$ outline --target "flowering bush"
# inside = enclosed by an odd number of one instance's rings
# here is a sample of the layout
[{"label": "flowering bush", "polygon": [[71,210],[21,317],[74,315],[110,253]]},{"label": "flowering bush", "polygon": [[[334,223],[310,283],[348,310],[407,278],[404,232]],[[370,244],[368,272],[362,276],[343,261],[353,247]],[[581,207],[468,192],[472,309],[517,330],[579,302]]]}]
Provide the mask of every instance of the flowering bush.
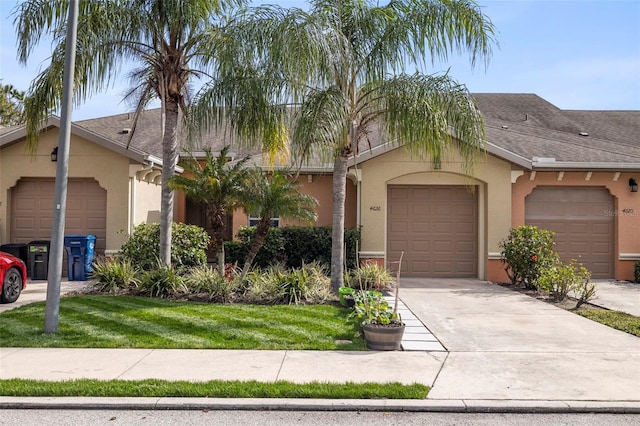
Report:
[{"label": "flowering bush", "polygon": [[535,289],[537,281],[543,268],[551,263],[554,254],[553,247],[553,240],[554,234],[552,231],[539,229],[535,226],[519,226],[521,227],[511,229],[507,238],[499,243],[502,250],[502,255],[501,260],[505,267],[507,274],[511,280],[512,284],[524,284],[526,288]]},{"label": "flowering bush", "polygon": [[558,255],[554,254],[551,264],[546,266],[541,272],[537,285],[538,289],[547,291],[554,301],[561,302],[565,300],[571,291],[578,301],[576,308],[591,299],[595,294],[595,285],[590,283],[591,273],[580,263],[573,259],[568,263],[564,263],[560,260]]}]

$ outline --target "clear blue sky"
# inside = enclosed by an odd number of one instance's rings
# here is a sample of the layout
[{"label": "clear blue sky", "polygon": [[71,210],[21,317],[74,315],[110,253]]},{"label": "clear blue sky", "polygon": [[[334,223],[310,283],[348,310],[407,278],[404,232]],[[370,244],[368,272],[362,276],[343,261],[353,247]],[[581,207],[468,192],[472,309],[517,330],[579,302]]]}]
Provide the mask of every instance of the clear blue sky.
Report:
[{"label": "clear blue sky", "polygon": [[[452,57],[448,63],[436,64],[428,73],[444,72],[450,67],[450,75],[474,92],[517,93],[535,93],[563,109],[640,110],[640,0],[480,0],[479,2],[498,30],[497,39],[499,44],[487,69],[482,66],[472,70],[466,57]],[[31,58],[27,67],[20,66],[16,60],[14,28],[10,15],[17,2],[13,0],[0,0],[0,76],[3,84],[11,84],[22,90],[26,90],[39,69],[45,65],[50,52],[50,45],[44,42]],[[73,112],[73,119],[78,120],[120,113],[128,110],[121,100],[128,83],[124,72],[108,93],[96,96]],[[305,1],[273,1],[281,5],[305,7]]]}]

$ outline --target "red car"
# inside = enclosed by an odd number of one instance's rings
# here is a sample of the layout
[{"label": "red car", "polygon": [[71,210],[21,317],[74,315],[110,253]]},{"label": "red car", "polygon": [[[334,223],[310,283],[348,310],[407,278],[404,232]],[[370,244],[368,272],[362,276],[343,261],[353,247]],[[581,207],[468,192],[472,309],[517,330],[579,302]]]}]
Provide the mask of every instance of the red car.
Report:
[{"label": "red car", "polygon": [[11,303],[16,301],[20,295],[22,290],[26,288],[27,278],[27,271],[25,263],[20,259],[8,253],[0,251],[0,303]]}]

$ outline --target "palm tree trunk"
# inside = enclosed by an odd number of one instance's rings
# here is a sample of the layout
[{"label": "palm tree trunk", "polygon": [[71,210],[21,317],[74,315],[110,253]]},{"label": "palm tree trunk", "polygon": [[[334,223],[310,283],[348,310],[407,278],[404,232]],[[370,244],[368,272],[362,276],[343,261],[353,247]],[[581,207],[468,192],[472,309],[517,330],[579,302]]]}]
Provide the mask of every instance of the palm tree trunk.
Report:
[{"label": "palm tree trunk", "polygon": [[161,208],[160,239],[159,256],[162,263],[169,265],[171,264],[171,249],[174,197],[174,193],[168,185],[169,178],[174,174],[177,161],[178,131],[178,111],[179,107],[177,103],[170,98],[166,100],[166,125],[163,137],[162,146],[163,158],[161,192]]},{"label": "palm tree trunk", "polygon": [[270,226],[271,219],[269,218],[266,220],[261,220],[257,227],[256,232],[253,239],[248,253],[245,259],[245,263],[242,271],[241,278],[244,278],[248,272],[250,268],[252,263],[263,244],[268,234]]},{"label": "palm tree trunk", "polygon": [[339,288],[343,286],[344,280],[344,218],[346,191],[346,183],[348,159],[348,155],[344,154],[337,157],[334,164],[333,177],[333,216],[331,260],[331,289],[337,293]]}]

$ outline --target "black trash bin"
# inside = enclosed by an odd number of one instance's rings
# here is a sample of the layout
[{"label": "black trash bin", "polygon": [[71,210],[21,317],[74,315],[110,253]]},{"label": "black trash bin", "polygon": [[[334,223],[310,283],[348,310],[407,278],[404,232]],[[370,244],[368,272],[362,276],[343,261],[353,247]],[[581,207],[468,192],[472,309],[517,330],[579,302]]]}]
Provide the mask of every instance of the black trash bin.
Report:
[{"label": "black trash bin", "polygon": [[28,267],[28,257],[27,244],[11,243],[13,244],[8,244],[0,245],[0,251],[3,251],[21,259]]},{"label": "black trash bin", "polygon": [[29,264],[30,276],[32,280],[48,280],[48,265],[50,246],[50,241],[46,240],[38,240],[34,241],[31,241],[28,245]]},{"label": "black trash bin", "polygon": [[69,281],[86,281],[92,269],[96,237],[95,235],[88,235],[80,234],[78,235],[66,235],[64,238],[64,245],[67,255],[67,265],[68,269],[67,274]]}]

